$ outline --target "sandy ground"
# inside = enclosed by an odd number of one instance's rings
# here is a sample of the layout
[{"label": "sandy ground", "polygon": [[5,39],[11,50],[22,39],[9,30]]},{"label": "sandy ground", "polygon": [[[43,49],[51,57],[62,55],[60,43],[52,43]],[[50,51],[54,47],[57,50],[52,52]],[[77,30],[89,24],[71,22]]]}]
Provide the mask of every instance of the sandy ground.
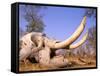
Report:
[{"label": "sandy ground", "polygon": [[68,58],[71,62],[71,64],[66,66],[67,67],[59,68],[50,68],[43,66],[38,63],[32,63],[28,61],[26,64],[22,63],[19,64],[19,71],[33,71],[46,70],[59,69],[69,69],[82,68],[91,68],[96,67],[96,59],[90,58],[86,58],[72,57],[67,57],[67,60]]}]

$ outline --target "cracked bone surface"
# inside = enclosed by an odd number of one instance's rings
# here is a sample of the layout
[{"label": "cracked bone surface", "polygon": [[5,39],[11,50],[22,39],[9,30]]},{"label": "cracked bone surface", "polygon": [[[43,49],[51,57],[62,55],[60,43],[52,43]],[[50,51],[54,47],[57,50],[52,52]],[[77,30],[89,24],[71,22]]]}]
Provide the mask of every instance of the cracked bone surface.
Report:
[{"label": "cracked bone surface", "polygon": [[65,57],[60,55],[58,56],[54,56],[51,60],[50,57],[50,52],[51,52],[49,48],[50,47],[45,47],[44,49],[39,51],[39,63],[45,66],[50,67],[59,67],[66,66],[68,64],[68,60],[63,58]]},{"label": "cracked bone surface", "polygon": [[[88,35],[88,33],[86,33],[80,41],[75,44],[72,44],[81,34],[83,32],[86,22],[86,16],[84,16],[81,23],[80,24],[74,33],[67,39],[63,41],[59,41],[57,40],[51,39],[44,34],[45,33],[37,32],[32,32],[25,35],[21,38],[19,44],[20,42],[20,48],[19,52],[20,50],[19,54],[20,60],[24,60],[30,57],[30,58],[33,57],[35,58],[38,63],[46,66],[53,67],[61,67],[66,66],[69,62],[68,60],[64,58],[64,56],[63,52],[59,51],[57,52],[56,50],[62,49],[66,49],[65,48],[69,50],[72,49],[76,48],[83,44],[85,42]],[[52,59],[50,56],[50,54],[54,51],[56,51],[57,55],[54,55]],[[61,53],[63,54],[60,54]]]}]

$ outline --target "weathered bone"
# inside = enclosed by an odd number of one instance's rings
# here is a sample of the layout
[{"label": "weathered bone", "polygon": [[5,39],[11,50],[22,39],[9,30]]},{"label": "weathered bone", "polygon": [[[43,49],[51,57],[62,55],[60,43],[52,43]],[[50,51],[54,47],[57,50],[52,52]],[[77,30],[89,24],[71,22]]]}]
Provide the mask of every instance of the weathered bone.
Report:
[{"label": "weathered bone", "polygon": [[80,25],[76,30],[71,36],[70,38],[66,39],[66,40],[59,43],[55,43],[51,48],[62,48],[67,46],[71,44],[80,36],[83,31],[85,27],[86,21],[86,16],[85,16],[82,21]]},{"label": "weathered bone", "polygon": [[[42,35],[44,34],[36,32],[32,32],[28,34],[27,34],[20,39],[21,44],[20,45],[20,51],[19,56],[20,60],[24,60],[32,54],[36,52],[41,49],[41,48],[43,44],[43,42],[42,37],[43,39]],[[33,37],[34,35],[34,39],[33,41]],[[36,45],[37,42],[37,47]]]},{"label": "weathered bone", "polygon": [[50,55],[51,51],[49,47],[45,47],[44,49],[39,51],[39,63],[45,66],[50,67],[60,67],[65,66],[69,63],[67,59],[64,58],[64,56],[55,56],[51,59],[50,60]]},{"label": "weathered bone", "polygon": [[76,44],[72,44],[81,34],[84,29],[86,21],[86,16],[85,16],[82,21],[80,25],[77,29],[72,35],[72,36],[64,41],[60,42],[61,41],[57,41],[53,39],[51,39],[47,37],[42,33],[36,32],[32,32],[25,35],[20,39],[21,44],[20,45],[20,52],[19,57],[20,55],[20,60],[26,60],[26,58],[30,57],[34,57],[38,63],[39,63],[46,66],[51,67],[62,67],[68,65],[69,62],[66,58],[65,60],[63,53],[62,55],[60,54],[56,56],[53,56],[53,58],[50,57],[50,55],[52,51],[53,50],[62,49],[68,47],[67,49],[72,49],[76,48],[84,43],[86,40],[88,33],[86,33],[82,39],[83,40],[81,40],[77,43]]},{"label": "weathered bone", "polygon": [[86,40],[88,36],[88,32],[87,32],[80,41],[75,44],[71,44],[69,47],[69,49],[73,49],[78,47],[83,44]]}]

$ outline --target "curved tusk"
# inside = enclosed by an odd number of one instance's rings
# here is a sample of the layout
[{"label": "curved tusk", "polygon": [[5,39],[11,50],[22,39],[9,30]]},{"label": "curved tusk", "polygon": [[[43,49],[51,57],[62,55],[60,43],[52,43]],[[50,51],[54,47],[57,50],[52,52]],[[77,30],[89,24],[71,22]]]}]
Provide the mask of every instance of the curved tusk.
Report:
[{"label": "curved tusk", "polygon": [[88,36],[88,32],[87,32],[80,41],[74,44],[71,44],[69,47],[69,49],[73,49],[78,47],[83,44],[86,40]]},{"label": "curved tusk", "polygon": [[56,43],[52,48],[58,49],[59,48],[63,48],[71,44],[80,36],[83,31],[85,27],[86,21],[86,17],[85,15],[83,19],[80,24],[80,25],[72,35],[72,36],[67,39],[66,40],[59,43]]}]

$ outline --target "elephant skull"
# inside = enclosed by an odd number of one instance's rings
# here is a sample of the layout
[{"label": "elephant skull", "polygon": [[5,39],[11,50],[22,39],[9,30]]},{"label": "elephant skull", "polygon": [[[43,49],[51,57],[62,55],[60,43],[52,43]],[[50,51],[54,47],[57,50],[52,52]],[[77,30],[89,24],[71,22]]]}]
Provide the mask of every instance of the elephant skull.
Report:
[{"label": "elephant skull", "polygon": [[[80,41],[74,44],[71,44],[76,41],[76,39],[80,36],[83,31],[85,27],[86,21],[86,16],[85,16],[76,30],[69,38],[63,41],[58,41],[51,39],[47,37],[46,36],[44,33],[36,32],[32,32],[25,35],[20,39],[20,49],[19,56],[20,60],[24,60],[30,56],[32,56],[38,59],[35,60],[39,60],[37,61],[41,64],[52,66],[51,65],[59,67],[60,66],[64,66],[67,62],[68,64],[68,60],[65,60],[63,56],[58,56],[60,55],[53,57],[55,58],[50,59],[50,53],[54,50],[62,49],[66,48],[64,49],[73,49],[78,47],[83,44],[86,40],[88,33],[86,33]],[[59,62],[57,61],[60,60]],[[52,48],[53,50],[51,50]]]}]

